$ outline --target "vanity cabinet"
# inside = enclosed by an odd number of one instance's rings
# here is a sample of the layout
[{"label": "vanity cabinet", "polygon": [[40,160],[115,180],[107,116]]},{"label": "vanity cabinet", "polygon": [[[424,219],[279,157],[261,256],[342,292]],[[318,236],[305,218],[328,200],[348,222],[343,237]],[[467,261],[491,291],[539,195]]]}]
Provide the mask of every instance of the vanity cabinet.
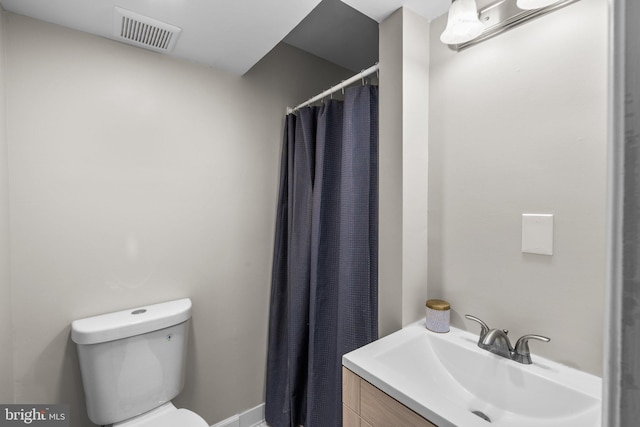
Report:
[{"label": "vanity cabinet", "polygon": [[351,371],[343,367],[343,427],[438,427],[374,386]]}]

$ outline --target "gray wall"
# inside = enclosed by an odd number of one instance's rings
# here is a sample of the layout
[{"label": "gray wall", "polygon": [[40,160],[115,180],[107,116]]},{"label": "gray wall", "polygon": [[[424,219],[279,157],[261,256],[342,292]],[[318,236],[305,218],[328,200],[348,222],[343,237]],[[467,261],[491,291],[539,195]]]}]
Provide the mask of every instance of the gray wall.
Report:
[{"label": "gray wall", "polygon": [[[444,17],[432,22],[431,45],[429,136],[429,297],[443,297],[452,303],[452,324],[478,333],[477,325],[462,318],[469,312],[485,320],[492,327],[509,329],[514,338],[529,332],[550,336],[551,343],[531,343],[533,352],[601,376],[605,267],[605,240],[607,117],[607,0],[583,0],[456,54],[438,41],[445,24]],[[554,256],[521,253],[521,215],[525,213],[554,213]]]},{"label": "gray wall", "polygon": [[640,412],[640,365],[638,355],[640,351],[640,265],[638,256],[640,249],[640,202],[638,196],[640,189],[640,90],[639,86],[640,76],[640,30],[637,24],[640,14],[640,4],[636,1],[616,0],[611,2],[611,57],[610,136],[611,140],[610,161],[610,171],[611,212],[609,226],[610,247],[608,269],[610,283],[606,331],[607,351],[605,362],[605,377],[603,423],[609,427],[620,427],[636,425]]},{"label": "gray wall", "polygon": [[380,24],[379,41],[380,66],[379,137],[379,335],[384,336],[402,328],[402,92],[402,25],[404,20],[400,9]]},{"label": "gray wall", "polygon": [[427,293],[427,229],[429,120],[427,120],[429,103],[429,21],[405,8],[401,8],[380,24],[380,137],[380,177],[379,290],[379,326],[380,336],[387,335],[424,316]]},{"label": "gray wall", "polygon": [[[75,348],[68,337],[72,319],[183,297],[191,297],[194,305],[186,388],[175,402],[201,414],[211,424],[263,402],[267,322],[279,163],[285,107],[302,101],[351,74],[294,48],[281,44],[242,78],[216,70],[15,15],[8,14],[5,23],[8,143],[9,147],[11,235],[11,280],[13,293],[15,398],[19,402],[67,402],[73,406],[73,426],[87,425]],[[11,394],[11,384],[0,380],[0,395]],[[6,280],[0,277],[0,292],[6,291]]]},{"label": "gray wall", "polygon": [[7,403],[13,403],[13,363],[11,317],[11,292],[9,266],[10,253],[9,248],[9,223],[8,168],[5,111],[5,61],[4,42],[5,34],[4,22],[0,14],[0,340],[3,344],[0,348],[0,402]]},{"label": "gray wall", "polygon": [[621,334],[622,356],[620,362],[622,399],[621,397],[620,426],[635,425],[640,417],[640,359],[640,198],[640,45],[640,30],[637,24],[640,17],[640,4],[636,1],[626,1],[624,13],[625,17],[624,31],[625,63],[624,90],[625,95],[624,152],[624,201],[623,244],[624,250],[622,258],[623,266],[623,279],[621,325]]}]

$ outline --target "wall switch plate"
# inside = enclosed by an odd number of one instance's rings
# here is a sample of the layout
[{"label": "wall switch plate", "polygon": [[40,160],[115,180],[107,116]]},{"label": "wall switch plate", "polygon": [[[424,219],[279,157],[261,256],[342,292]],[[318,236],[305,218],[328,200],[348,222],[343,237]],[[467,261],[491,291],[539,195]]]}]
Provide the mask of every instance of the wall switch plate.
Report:
[{"label": "wall switch plate", "polygon": [[553,255],[553,214],[522,214],[522,252],[527,253],[545,255]]}]

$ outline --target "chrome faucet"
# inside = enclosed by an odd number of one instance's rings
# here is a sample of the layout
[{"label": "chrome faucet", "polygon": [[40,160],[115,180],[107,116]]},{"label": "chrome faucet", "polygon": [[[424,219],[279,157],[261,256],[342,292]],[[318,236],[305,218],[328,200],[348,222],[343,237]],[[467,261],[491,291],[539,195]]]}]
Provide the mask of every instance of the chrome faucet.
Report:
[{"label": "chrome faucet", "polygon": [[524,364],[532,364],[528,343],[531,339],[549,342],[550,338],[539,335],[527,334],[518,339],[514,348],[511,344],[508,335],[508,330],[491,329],[484,321],[472,315],[466,314],[465,317],[480,324],[481,328],[478,343],[479,347],[495,354]]}]

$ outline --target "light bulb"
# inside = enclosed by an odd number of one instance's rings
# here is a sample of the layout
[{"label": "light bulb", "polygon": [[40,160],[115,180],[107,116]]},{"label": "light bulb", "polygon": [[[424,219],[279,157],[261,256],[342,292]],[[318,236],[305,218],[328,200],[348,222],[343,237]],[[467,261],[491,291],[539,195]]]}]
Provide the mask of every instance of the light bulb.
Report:
[{"label": "light bulb", "polygon": [[484,31],[484,26],[480,21],[478,16],[476,0],[454,0],[449,9],[447,26],[441,35],[440,40],[446,44],[461,44],[472,40],[479,36]]},{"label": "light bulb", "polygon": [[559,0],[517,0],[517,7],[521,9],[526,10],[538,9],[546,7],[555,3],[559,2]]}]

